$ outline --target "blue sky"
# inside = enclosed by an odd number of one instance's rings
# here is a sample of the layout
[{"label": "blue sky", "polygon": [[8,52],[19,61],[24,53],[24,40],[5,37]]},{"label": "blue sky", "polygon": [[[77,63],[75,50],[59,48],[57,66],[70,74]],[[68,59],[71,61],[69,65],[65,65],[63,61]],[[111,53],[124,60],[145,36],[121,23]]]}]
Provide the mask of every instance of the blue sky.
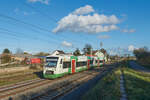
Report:
[{"label": "blue sky", "polygon": [[[9,48],[13,52],[15,52],[16,48],[20,48],[26,51],[34,53],[42,51],[47,52],[51,52],[56,49],[60,49],[69,52],[73,51],[77,48],[82,49],[87,42],[92,45],[94,49],[100,48],[100,42],[103,42],[103,48],[109,49],[114,48],[121,48],[128,49],[128,47],[134,48],[137,48],[145,46],[150,47],[150,43],[149,39],[150,35],[149,32],[150,32],[149,28],[150,24],[150,14],[149,12],[150,8],[149,3],[150,5],[150,0],[141,1],[143,0],[83,0],[0,0],[0,52],[2,52],[4,48]],[[7,18],[3,18],[1,15],[4,15],[12,17],[18,20],[23,21],[29,24],[35,24],[36,28],[32,26],[23,24]],[[104,15],[108,19],[105,23],[103,17],[97,17],[101,20],[98,24],[94,25],[93,24],[96,20],[93,14],[97,14],[99,16]],[[106,30],[104,27],[100,30],[99,26],[107,26]],[[116,20],[110,18],[110,16],[115,16]],[[110,28],[111,24],[115,26],[115,28]],[[80,22],[80,16],[82,21],[84,20],[86,22]],[[67,18],[67,20],[63,22],[63,18]],[[87,16],[92,16],[89,20]],[[2,29],[6,29],[12,32],[10,32]],[[38,25],[41,28],[37,28]],[[98,28],[92,28],[96,26]],[[57,31],[54,31],[57,27]],[[81,26],[78,25],[85,25]]]}]

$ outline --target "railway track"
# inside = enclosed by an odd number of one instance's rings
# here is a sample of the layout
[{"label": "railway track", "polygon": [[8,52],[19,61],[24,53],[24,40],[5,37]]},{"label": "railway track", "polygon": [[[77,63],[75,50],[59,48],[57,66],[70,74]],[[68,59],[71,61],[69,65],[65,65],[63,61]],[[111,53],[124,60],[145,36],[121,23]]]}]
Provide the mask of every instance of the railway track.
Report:
[{"label": "railway track", "polygon": [[65,84],[63,84],[59,86],[56,88],[50,90],[43,94],[33,97],[31,100],[55,100],[59,98],[65,94],[75,89],[76,88],[78,88],[81,84],[85,83],[89,80],[93,78],[97,75],[101,73],[104,73],[109,71],[113,68],[108,69],[110,70],[104,69],[100,70],[100,72],[94,73],[90,72],[92,73],[86,73],[82,76],[77,77],[77,79],[74,79],[69,82]]},{"label": "railway track", "polygon": [[[12,85],[0,87],[0,100],[3,99],[9,100],[8,99],[8,97],[13,97],[17,94],[23,93],[24,92],[28,90],[30,90],[41,87],[42,86],[47,85],[51,86],[47,90],[39,94],[29,97],[28,99],[35,100],[46,100],[46,98],[54,100],[61,96],[77,87],[91,79],[100,73],[101,73],[107,70],[107,68],[95,69],[86,71],[79,73],[74,74],[72,75],[68,75],[64,77],[53,80],[47,80],[43,79],[33,80],[22,82]],[[18,100],[20,100],[19,98]]]},{"label": "railway track", "polygon": [[21,82],[14,84],[0,87],[0,93],[6,91],[14,89],[25,86],[35,83],[45,80],[46,79],[33,79],[35,80],[30,80],[22,82]]},{"label": "railway track", "polygon": [[[36,80],[31,80],[23,82],[17,83],[12,85],[6,86],[1,87],[0,90],[0,99],[2,99],[7,97],[11,97],[11,96],[24,91],[28,89],[42,85],[45,83],[47,83],[48,80],[42,79],[34,79]],[[31,88],[30,86],[31,84]]]}]

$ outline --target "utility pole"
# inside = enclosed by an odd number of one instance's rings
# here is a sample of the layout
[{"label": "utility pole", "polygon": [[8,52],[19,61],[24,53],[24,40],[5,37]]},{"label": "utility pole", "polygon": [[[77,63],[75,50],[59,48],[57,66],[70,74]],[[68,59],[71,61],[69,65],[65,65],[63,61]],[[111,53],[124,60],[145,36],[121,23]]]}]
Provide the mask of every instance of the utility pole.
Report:
[{"label": "utility pole", "polygon": [[91,49],[91,57],[92,55],[92,47]]},{"label": "utility pole", "polygon": [[100,42],[100,47],[102,50],[103,43],[104,42]]}]

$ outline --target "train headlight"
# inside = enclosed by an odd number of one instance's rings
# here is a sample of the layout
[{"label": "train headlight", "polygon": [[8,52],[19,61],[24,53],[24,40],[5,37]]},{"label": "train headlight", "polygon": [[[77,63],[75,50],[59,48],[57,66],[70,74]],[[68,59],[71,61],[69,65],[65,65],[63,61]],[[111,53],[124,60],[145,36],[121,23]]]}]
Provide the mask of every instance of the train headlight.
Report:
[{"label": "train headlight", "polygon": [[46,73],[47,74],[54,74],[54,71],[47,70]]}]

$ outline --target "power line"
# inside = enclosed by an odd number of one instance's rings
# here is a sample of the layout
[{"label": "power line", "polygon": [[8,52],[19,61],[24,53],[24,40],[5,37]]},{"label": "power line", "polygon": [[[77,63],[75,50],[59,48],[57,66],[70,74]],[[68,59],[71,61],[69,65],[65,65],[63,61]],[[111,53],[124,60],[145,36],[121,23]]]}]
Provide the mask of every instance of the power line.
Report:
[{"label": "power line", "polygon": [[[11,31],[5,28],[1,28],[0,26],[0,30],[5,31],[15,36],[18,36],[19,34],[19,37],[22,37],[29,36],[24,34],[25,33],[20,33],[13,31]],[[19,33],[17,35],[13,33]],[[33,39],[38,39],[34,37],[33,37]]]},{"label": "power line", "polygon": [[[10,17],[11,16],[3,15],[3,14],[0,14],[0,17],[5,18],[6,19],[12,20],[19,23],[30,26],[36,29],[50,33],[50,30],[43,28],[37,25],[34,25],[34,24],[29,23],[19,20],[13,17]],[[50,36],[52,37],[52,34],[45,34],[45,35]],[[52,40],[56,40],[56,39],[54,39],[54,37],[53,38],[51,38]],[[59,38],[64,39],[63,37],[59,37]],[[39,31],[36,30],[39,33]],[[57,38],[58,38],[58,37]],[[58,40],[58,39],[57,40]]]},{"label": "power line", "polygon": [[[35,37],[30,37],[29,35],[29,38],[23,38],[26,36],[21,37],[23,36],[18,36],[15,34],[12,33],[14,32],[6,29],[0,28],[0,30],[4,31],[6,31],[1,33],[6,33],[3,35],[9,35],[7,36],[16,37],[12,39],[16,39],[20,38],[18,39],[22,38],[27,39],[32,38],[34,40],[39,40],[43,42],[51,43],[55,43],[56,42],[49,41],[45,39],[41,38],[43,39]],[[20,32],[19,34],[21,34]],[[17,33],[17,32],[16,31],[16,33]]]},{"label": "power line", "polygon": [[[37,12],[38,12],[43,16],[48,18],[49,19],[50,19],[56,23],[57,23],[57,20],[48,15],[44,13],[38,9],[28,4],[21,1],[23,5],[24,5],[36,11]],[[17,0],[19,1],[21,0]]]},{"label": "power line", "polygon": [[[39,26],[29,23],[22,21],[12,17],[6,15],[0,14],[0,17],[7,19],[12,20],[16,22],[22,23],[23,24],[28,25],[37,29],[44,31],[51,32],[46,29],[42,28]],[[54,42],[55,44],[54,40],[55,41],[59,41],[59,39],[51,38],[51,40],[53,40],[53,44]],[[39,30],[38,33],[40,33]],[[45,35],[49,36],[46,34],[45,34]],[[52,41],[51,42],[49,43],[52,43]],[[63,38],[62,36],[61,38]],[[37,30],[36,29],[36,31],[37,31]],[[44,40],[45,42],[45,39]]]},{"label": "power line", "polygon": [[[42,17],[46,17],[56,23],[57,23],[57,20],[48,15],[36,8],[26,3],[22,2],[22,4],[28,7],[29,8],[30,8],[39,13],[42,15],[44,16]],[[85,37],[85,39],[86,41],[88,37]],[[72,40],[76,41],[76,39],[74,40],[73,38]],[[90,41],[92,41],[91,39]],[[77,42],[78,42],[78,41],[77,40]]]},{"label": "power line", "polygon": [[50,32],[50,31],[37,25],[36,25],[22,21],[12,17],[6,15],[0,14],[0,17],[6,18],[12,20],[13,20],[20,23],[27,25],[28,25],[37,29],[44,31]]},{"label": "power line", "polygon": [[[0,14],[0,17],[12,20],[16,22],[21,23],[25,25],[28,25],[39,30],[43,31],[50,32],[50,31],[37,25],[36,25],[22,21],[12,17],[6,15]],[[56,41],[58,41],[56,39],[52,38],[50,39],[52,39]],[[38,32],[39,32],[39,31],[38,30]],[[49,33],[49,35],[50,35],[50,34]]]},{"label": "power line", "polygon": [[[28,25],[39,30],[49,32],[50,34],[50,31],[39,26],[29,23],[22,21],[12,17],[6,15],[0,14],[0,17],[7,19],[13,20],[13,21],[21,23],[25,25]],[[53,37],[51,37],[51,40],[55,41],[59,41]],[[45,35],[47,36],[45,37],[53,36],[49,34],[44,34]],[[44,33],[40,33],[39,31],[36,30],[36,34],[38,32],[38,33],[42,34]],[[32,31],[33,31],[33,30],[32,29]],[[35,30],[34,29],[34,31],[35,31]]]}]

